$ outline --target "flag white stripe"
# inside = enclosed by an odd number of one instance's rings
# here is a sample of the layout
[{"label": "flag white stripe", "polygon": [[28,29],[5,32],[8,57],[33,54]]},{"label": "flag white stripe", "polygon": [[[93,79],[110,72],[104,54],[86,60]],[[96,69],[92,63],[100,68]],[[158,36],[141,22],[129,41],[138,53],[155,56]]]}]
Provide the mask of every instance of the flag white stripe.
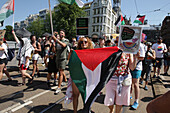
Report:
[{"label": "flag white stripe", "polygon": [[75,1],[80,8],[82,8],[84,5],[85,4],[81,1],[83,0],[75,0]]},{"label": "flag white stripe", "polygon": [[102,64],[100,63],[96,68],[94,71],[92,71],[89,69],[82,63],[82,68],[85,74],[87,80],[86,91],[86,98],[85,103],[89,97],[90,96],[92,92],[98,84],[100,80],[101,68]]}]

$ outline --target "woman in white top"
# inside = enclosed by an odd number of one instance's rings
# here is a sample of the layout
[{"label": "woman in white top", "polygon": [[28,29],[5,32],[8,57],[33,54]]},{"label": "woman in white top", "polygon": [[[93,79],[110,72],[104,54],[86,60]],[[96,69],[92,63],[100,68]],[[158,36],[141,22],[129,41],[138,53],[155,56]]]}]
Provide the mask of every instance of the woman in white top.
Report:
[{"label": "woman in white top", "polygon": [[28,70],[29,64],[29,58],[31,57],[31,53],[34,48],[33,47],[30,42],[31,41],[26,38],[23,38],[19,40],[16,36],[14,31],[12,31],[12,35],[13,34],[16,41],[20,48],[19,49],[18,55],[17,58],[19,60],[19,64],[18,64],[20,68],[19,68],[21,72],[22,76],[22,84],[20,85],[25,85],[25,78],[27,77],[29,78],[29,82],[32,82],[33,78],[34,77],[32,77],[27,73],[26,72],[27,68]]},{"label": "woman in white top", "polygon": [[[6,68],[6,65],[8,61],[7,60],[7,47],[5,43],[3,43],[3,39],[0,39],[0,80],[1,80],[3,75],[3,71],[4,71],[8,71],[5,69],[5,70],[3,69]],[[10,77],[10,76],[6,76],[10,79],[8,80],[12,80]],[[7,74],[9,75],[9,73]]]}]

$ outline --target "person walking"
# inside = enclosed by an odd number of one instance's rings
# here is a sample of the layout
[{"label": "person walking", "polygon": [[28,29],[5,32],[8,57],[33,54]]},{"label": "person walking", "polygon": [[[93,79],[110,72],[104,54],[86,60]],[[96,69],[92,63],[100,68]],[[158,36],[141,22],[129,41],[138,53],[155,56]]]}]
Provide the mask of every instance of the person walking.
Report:
[{"label": "person walking", "polygon": [[[139,51],[137,56],[139,56],[137,58],[138,60],[136,64],[136,66],[135,70],[132,71],[131,69],[132,81],[131,94],[132,96],[133,89],[134,87],[135,99],[135,100],[132,106],[131,107],[131,108],[136,110],[138,108],[139,104],[139,97],[140,93],[139,84],[139,80],[141,75],[142,69],[142,60],[144,60],[145,54],[146,53],[145,46],[143,43],[140,43],[140,46]],[[132,97],[133,96],[129,97],[132,98]]]},{"label": "person walking", "polygon": [[168,48],[168,51],[164,53],[164,74],[165,76],[168,75],[168,72],[170,64],[170,45]]},{"label": "person walking", "polygon": [[33,51],[34,49],[30,42],[27,38],[19,38],[19,40],[15,34],[14,30],[12,30],[12,33],[16,41],[19,46],[19,51],[17,57],[17,58],[19,61],[18,65],[22,75],[22,81],[21,85],[26,85],[25,82],[26,77],[30,78],[29,79],[29,83],[31,83],[33,79],[33,77],[32,77],[26,72],[29,66],[29,59],[31,56],[32,49]]},{"label": "person walking", "polygon": [[[122,107],[123,105],[127,105],[127,107],[130,103],[130,91],[132,80],[132,79],[131,75],[130,70],[134,70],[135,69],[136,59],[136,55],[130,54],[122,53],[122,55],[120,59],[116,70],[113,76],[112,77],[106,85],[106,95],[104,100],[104,104],[109,107],[110,113],[114,113],[114,104],[116,105],[115,110],[116,113],[121,113],[122,111]],[[118,38],[117,36],[116,41],[118,42]],[[116,42],[116,46],[118,46],[118,43],[117,44]],[[126,80],[126,84],[125,82]]]},{"label": "person walking", "polygon": [[58,70],[56,66],[56,51],[55,44],[53,40],[51,40],[51,45],[50,50],[48,56],[49,60],[48,64],[48,68],[47,83],[48,87],[52,87],[50,85],[50,80],[52,77],[51,76],[53,72],[54,74],[54,81],[53,85],[56,86],[57,84],[57,76],[58,78],[57,74]]},{"label": "person walking", "polygon": [[[93,45],[91,40],[89,38],[82,36],[78,41],[77,51],[78,50],[89,49],[93,49]],[[80,94],[79,90],[73,81],[72,82],[72,88],[73,96],[72,94],[73,100],[73,107],[74,113],[77,113],[78,103],[78,99]],[[69,54],[68,60],[70,56],[71,56],[72,50]]]},{"label": "person walking", "polygon": [[[164,60],[164,55],[163,55],[166,51],[167,53],[167,48],[165,44],[163,43],[162,42],[162,37],[160,37],[157,39],[157,43],[156,43],[152,45],[152,49],[155,50],[156,56],[156,65],[157,66],[153,68],[155,69],[154,70],[154,76],[153,77],[155,78],[160,76],[160,71],[162,67]],[[157,76],[156,73],[156,68],[157,67]]]},{"label": "person walking", "polygon": [[147,50],[145,54],[145,57],[143,63],[143,68],[141,76],[140,84],[143,85],[143,83],[145,72],[146,74],[145,82],[144,89],[147,90],[148,90],[148,86],[147,88],[149,78],[151,74],[152,66],[153,65],[152,61],[156,58],[155,53],[155,51],[151,49],[152,45],[152,43],[151,42],[147,42],[146,44],[147,46]]},{"label": "person walking", "polygon": [[67,62],[67,58],[68,54],[67,55],[68,49],[67,47],[69,43],[69,40],[65,38],[65,30],[61,29],[60,32],[60,38],[59,40],[56,36],[55,38],[55,33],[52,37],[53,39],[56,43],[56,66],[59,71],[59,74],[58,87],[55,92],[55,94],[59,94],[57,93],[61,92],[61,85],[63,81],[63,77],[64,77],[64,81],[67,82],[67,79],[65,74],[64,71],[66,67]]},{"label": "person walking", "polygon": [[3,76],[3,71],[5,73],[8,78],[7,82],[8,81],[11,81],[12,80],[7,70],[6,66],[8,62],[7,57],[8,57],[7,54],[7,46],[3,41],[3,39],[0,39],[0,80],[1,80]]},{"label": "person walking", "polygon": [[39,58],[39,54],[41,51],[41,47],[40,43],[36,41],[36,36],[35,35],[31,35],[30,37],[31,43],[34,48],[32,59],[33,63],[33,71],[31,76],[34,78],[34,75],[37,70],[37,77],[39,77],[40,76],[39,69],[37,65],[38,60]]}]

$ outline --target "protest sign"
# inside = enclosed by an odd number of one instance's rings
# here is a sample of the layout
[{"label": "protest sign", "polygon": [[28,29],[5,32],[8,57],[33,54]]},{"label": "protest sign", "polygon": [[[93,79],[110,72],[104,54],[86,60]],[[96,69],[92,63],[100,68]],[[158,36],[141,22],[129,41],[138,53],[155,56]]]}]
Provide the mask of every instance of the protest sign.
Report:
[{"label": "protest sign", "polygon": [[139,50],[140,45],[141,41],[142,33],[142,27],[139,27],[133,26],[124,25],[120,27],[120,31],[119,40],[118,47],[124,51],[125,53],[129,53],[136,54]]}]

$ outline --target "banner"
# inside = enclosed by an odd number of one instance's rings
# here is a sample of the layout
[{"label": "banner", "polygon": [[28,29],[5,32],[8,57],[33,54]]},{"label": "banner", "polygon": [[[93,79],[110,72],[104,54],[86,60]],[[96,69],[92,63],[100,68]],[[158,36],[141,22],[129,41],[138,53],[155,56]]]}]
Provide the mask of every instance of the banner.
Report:
[{"label": "banner", "polygon": [[120,33],[118,47],[124,51],[125,53],[129,53],[136,54],[139,50],[140,45],[142,36],[142,27],[139,27],[133,26],[124,25],[120,27]]},{"label": "banner", "polygon": [[0,30],[0,39],[3,39],[6,32],[6,30]]}]

